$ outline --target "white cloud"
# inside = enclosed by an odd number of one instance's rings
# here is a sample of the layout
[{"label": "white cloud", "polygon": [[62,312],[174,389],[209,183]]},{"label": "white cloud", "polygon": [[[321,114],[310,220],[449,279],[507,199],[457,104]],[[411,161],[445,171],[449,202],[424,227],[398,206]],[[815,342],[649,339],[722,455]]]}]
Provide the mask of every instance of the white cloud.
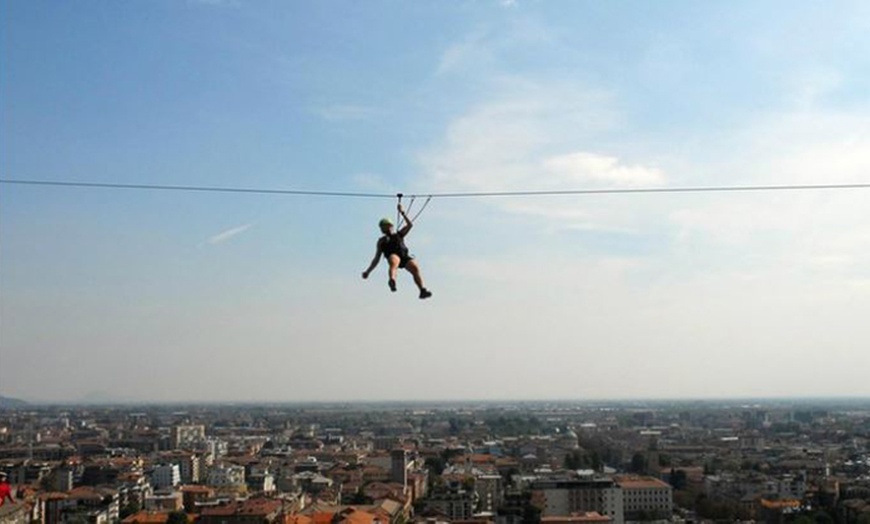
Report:
[{"label": "white cloud", "polygon": [[610,94],[578,86],[565,87],[545,85],[503,77],[495,82],[488,100],[474,107],[456,118],[448,125],[443,141],[421,155],[421,163],[441,189],[452,187],[472,189],[488,188],[497,190],[518,189],[518,185],[530,182],[527,178],[542,174],[541,163],[555,151],[576,150],[578,144],[593,141],[596,135],[608,132],[618,125],[620,116],[612,109]]},{"label": "white cloud", "polygon": [[353,186],[367,191],[378,192],[391,192],[395,190],[395,187],[386,179],[381,175],[374,173],[363,172],[352,175]]},{"label": "white cloud", "polygon": [[[596,143],[622,125],[609,93],[573,85],[568,87],[552,84],[542,84],[500,78],[490,99],[472,108],[451,122],[441,143],[422,153],[420,158],[425,178],[418,185],[437,191],[501,192],[511,191],[570,190],[609,187],[659,186],[665,182],[664,170],[639,163],[629,163],[612,154],[596,151]],[[487,202],[505,212],[526,215],[542,219],[557,227],[566,229],[628,231],[635,229],[635,212],[629,211],[620,215],[619,208],[588,199],[518,199],[514,198]]]},{"label": "white cloud", "polygon": [[798,107],[807,108],[811,108],[815,106],[826,96],[831,94],[843,85],[844,81],[843,75],[839,71],[829,68],[826,69],[818,68],[817,69],[800,72],[794,81],[795,86],[794,88],[793,103]]},{"label": "white cloud", "polygon": [[223,243],[243,233],[253,226],[253,224],[246,224],[228,229],[210,237],[207,241],[208,244],[215,245]]},{"label": "white cloud", "polygon": [[[665,259],[683,271],[684,277],[690,281],[708,277],[737,287],[748,286],[760,294],[768,293],[773,283],[781,287],[776,293],[791,295],[795,301],[811,304],[823,297],[829,297],[844,314],[850,302],[866,291],[864,284],[870,275],[861,260],[870,260],[870,232],[862,225],[870,221],[869,190],[844,190],[697,194],[678,195],[671,199],[676,204],[666,211],[664,223],[671,241]],[[716,140],[709,139],[686,159],[695,166],[696,177],[688,184],[821,184],[870,182],[870,137],[866,132],[870,119],[860,111],[849,113],[800,110],[763,115]]]},{"label": "white cloud", "polygon": [[616,157],[586,152],[575,152],[569,154],[551,157],[543,161],[544,167],[566,183],[589,184],[603,184],[610,187],[636,187],[661,185],[665,179],[664,175],[660,169],[646,167],[639,165],[629,166],[621,165]]},{"label": "white cloud", "polygon": [[[713,129],[693,137],[689,143],[679,137],[661,135],[642,145],[652,158],[631,148],[644,139],[630,134],[617,100],[608,92],[584,86],[493,77],[489,97],[450,121],[441,140],[419,156],[424,174],[419,184],[435,191],[484,191],[563,190],[611,187],[615,188],[722,185],[810,184],[870,182],[870,117],[864,112],[840,112],[798,107],[793,111],[756,116],[729,129]],[[816,292],[842,304],[849,293],[864,292],[870,274],[857,261],[870,259],[870,236],[861,225],[870,220],[866,191],[723,193],[564,198],[510,198],[481,201],[482,207],[506,216],[524,216],[523,221],[502,220],[511,224],[531,224],[539,231],[569,235],[578,230],[583,243],[605,238],[596,248],[579,247],[574,263],[619,256],[620,242],[609,243],[608,237],[629,235],[624,243],[655,246],[627,256],[680,283],[684,291],[673,296],[688,303],[705,281],[734,309],[754,293],[776,286],[775,293],[800,301]],[[524,282],[522,274],[536,271],[530,261],[504,266],[501,254],[466,263],[463,269],[505,281]],[[820,80],[810,97],[815,99],[837,84],[835,74]],[[545,274],[556,275],[541,287],[555,286],[570,270],[551,268],[548,262]],[[535,249],[544,260],[559,252],[552,246]],[[601,274],[593,267],[579,278],[598,278]],[[744,295],[729,296],[731,289],[745,289]]]},{"label": "white cloud", "polygon": [[[542,263],[538,256],[525,253],[515,253],[510,257],[496,259],[473,255],[461,255],[439,260],[438,265],[445,271],[457,276],[503,284],[509,283],[516,288],[531,287],[545,289],[555,289],[559,281],[572,281],[588,290],[595,288],[596,294],[605,292],[608,285],[624,285],[625,276],[634,271],[642,270],[644,266],[639,260],[623,257],[605,256],[592,260],[579,260],[558,256],[548,258],[544,271],[529,271],[529,267]],[[595,278],[587,277],[595,274]]]},{"label": "white cloud", "polygon": [[493,54],[486,40],[487,33],[483,31],[477,31],[470,34],[460,41],[449,46],[443,53],[436,70],[436,74],[441,75],[465,68],[476,67],[478,68],[487,63],[493,58]]},{"label": "white cloud", "polygon": [[748,126],[742,134],[747,146],[746,153],[762,172],[756,174],[767,180],[787,181],[793,183],[843,183],[870,180],[870,113],[857,111],[849,113],[799,110],[791,113],[766,115]]},{"label": "white cloud", "polygon": [[[472,78],[480,78],[488,74],[498,74],[496,67],[510,63],[506,58],[518,53],[528,52],[530,48],[536,48],[542,53],[551,51],[557,34],[551,26],[542,23],[533,17],[515,17],[499,25],[487,24],[470,32],[458,41],[448,46],[441,55],[435,73],[439,75],[457,72],[467,73],[465,80]],[[519,3],[515,0],[503,0],[500,6],[510,9],[516,8]]]}]

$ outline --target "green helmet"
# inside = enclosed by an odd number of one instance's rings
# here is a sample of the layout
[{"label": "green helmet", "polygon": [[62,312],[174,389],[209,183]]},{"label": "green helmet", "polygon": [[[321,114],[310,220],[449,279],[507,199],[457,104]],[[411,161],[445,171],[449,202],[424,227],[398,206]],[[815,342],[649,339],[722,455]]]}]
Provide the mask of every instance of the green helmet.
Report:
[{"label": "green helmet", "polygon": [[379,222],[379,227],[383,228],[384,227],[391,227],[393,226],[393,222],[388,218],[382,218]]}]

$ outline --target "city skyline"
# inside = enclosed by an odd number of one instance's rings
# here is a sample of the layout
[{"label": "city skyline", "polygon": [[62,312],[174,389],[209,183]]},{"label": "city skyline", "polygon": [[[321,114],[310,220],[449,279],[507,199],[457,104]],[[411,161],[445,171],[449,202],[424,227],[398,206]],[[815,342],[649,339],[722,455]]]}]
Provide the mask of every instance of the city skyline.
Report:
[{"label": "city skyline", "polygon": [[[752,193],[575,195],[480,199],[433,199],[407,239],[435,296],[419,301],[409,275],[401,273],[397,293],[388,291],[384,261],[366,281],[359,277],[374,253],[380,217],[395,217],[395,200],[282,195],[215,194],[0,184],[0,395],[49,403],[109,399],[136,402],[411,400],[869,397],[870,281],[870,209],[867,189]],[[870,6],[861,2],[758,3],[463,1],[447,3],[279,3],[191,0],[79,6],[42,2],[8,2],[1,5],[0,170],[4,179],[181,186],[242,187],[392,194],[870,183]]]},{"label": "city skyline", "polygon": [[207,524],[259,522],[263,524],[335,522],[527,524],[591,522],[617,524],[658,521],[840,522],[862,524],[870,519],[870,454],[867,447],[870,416],[866,404],[761,402],[750,405],[682,402],[610,405],[536,403],[450,406],[230,406],[34,407],[0,410],[0,469],[16,488],[17,496],[0,509],[5,522],[54,524],[86,519],[127,524],[194,520]]}]

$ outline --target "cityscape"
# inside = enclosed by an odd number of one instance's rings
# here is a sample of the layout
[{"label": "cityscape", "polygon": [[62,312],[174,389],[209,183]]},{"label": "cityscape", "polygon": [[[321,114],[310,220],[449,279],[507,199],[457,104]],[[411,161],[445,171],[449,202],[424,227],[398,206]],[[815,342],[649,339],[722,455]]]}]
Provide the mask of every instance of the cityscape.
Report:
[{"label": "cityscape", "polygon": [[13,497],[0,508],[1,524],[41,523],[154,524],[193,522],[208,524],[398,523],[467,523],[792,522],[870,523],[870,408],[866,400],[774,400],[618,402],[486,402],[140,405],[46,406],[7,402],[0,414],[0,471],[7,476]]}]

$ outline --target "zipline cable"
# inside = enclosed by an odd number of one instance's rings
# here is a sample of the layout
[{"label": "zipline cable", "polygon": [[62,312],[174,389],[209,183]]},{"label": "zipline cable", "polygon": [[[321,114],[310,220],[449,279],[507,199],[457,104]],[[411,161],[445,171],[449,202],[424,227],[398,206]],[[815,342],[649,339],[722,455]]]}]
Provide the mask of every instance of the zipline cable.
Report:
[{"label": "zipline cable", "polygon": [[5,184],[66,187],[87,188],[171,191],[206,192],[233,193],[264,194],[310,196],[334,197],[387,198],[396,198],[396,194],[355,192],[308,190],[231,187],[201,186],[185,185],[181,186],[169,185],[143,184],[100,183],[90,182],[77,182],[38,180],[0,179],[0,184]]},{"label": "zipline cable", "polygon": [[[614,188],[556,190],[496,191],[477,191],[407,194],[402,196],[434,198],[475,198],[508,197],[560,196],[581,195],[680,193],[777,191],[849,190],[860,189],[870,189],[870,183],[844,183],[842,184],[806,184],[719,186],[670,187]],[[203,192],[291,195],[327,197],[395,199],[398,195],[393,193],[283,189],[181,185],[133,184],[63,181],[10,179],[0,179],[1,184],[90,188]]]},{"label": "zipline cable", "polygon": [[731,192],[770,191],[828,190],[870,189],[870,183],[848,183],[844,184],[800,184],[778,185],[738,186],[704,186],[645,188],[611,188],[589,189],[557,190],[498,191],[455,192],[433,193],[429,195],[433,198],[477,198],[500,197],[551,196],[612,194],[676,193]]}]

